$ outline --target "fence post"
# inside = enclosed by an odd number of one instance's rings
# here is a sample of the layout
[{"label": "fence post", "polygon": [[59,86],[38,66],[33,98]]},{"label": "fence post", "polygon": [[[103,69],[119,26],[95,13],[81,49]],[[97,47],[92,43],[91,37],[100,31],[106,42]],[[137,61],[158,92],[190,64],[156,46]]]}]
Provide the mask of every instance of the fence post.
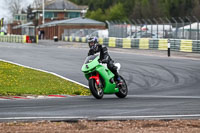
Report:
[{"label": "fence post", "polygon": [[157,26],[157,39],[158,37],[158,21],[154,18],[152,19],[156,22]]},{"label": "fence post", "polygon": [[142,20],[146,26],[146,31],[145,32],[147,36],[147,29],[148,31],[147,25],[147,21],[146,23],[145,19],[142,19]]},{"label": "fence post", "polygon": [[115,26],[116,26],[114,22],[112,21],[110,21],[111,26],[110,24],[110,30],[108,31],[113,31],[111,33],[113,34],[110,35],[109,33],[109,37],[111,37],[111,35],[113,35],[115,32]]},{"label": "fence post", "polygon": [[[169,29],[170,28],[169,30],[171,35],[172,33],[172,29],[171,28],[172,24],[170,20],[166,17],[165,19],[167,20],[170,25]],[[169,38],[171,37],[169,36],[168,36]]]},{"label": "fence post", "polygon": [[[142,22],[138,19],[136,20],[139,22],[140,28],[140,33],[141,31]],[[140,34],[141,36],[141,33]]]},{"label": "fence post", "polygon": [[199,36],[200,38],[199,34],[200,36],[199,31],[199,21],[194,15],[193,17],[197,22],[197,40],[199,40],[200,39]]},{"label": "fence post", "polygon": [[151,34],[153,34],[153,25],[151,20],[149,19],[146,20],[149,21],[151,25]]},{"label": "fence post", "polygon": [[183,30],[183,35],[182,39],[184,39],[184,28],[185,24],[183,19],[180,17],[179,16],[179,20],[182,22]]},{"label": "fence post", "polygon": [[109,30],[110,27],[110,22],[107,20],[105,21],[108,27]]},{"label": "fence post", "polygon": [[176,34],[175,38],[177,38],[178,28],[178,24],[175,18],[172,17],[172,19],[176,24]]},{"label": "fence post", "polygon": [[123,26],[121,27],[123,27],[123,31],[126,30],[124,31],[126,32],[122,32],[123,34],[123,38],[126,38],[127,36],[127,29],[128,25],[127,22],[122,22]]},{"label": "fence post", "polygon": [[[133,25],[131,21],[129,20],[126,22],[128,23],[127,28],[127,34],[129,37],[129,39],[132,35],[132,29]],[[128,31],[128,24],[130,27],[130,31]]]},{"label": "fence post", "polygon": [[190,22],[190,30],[189,35],[189,39],[193,39],[191,37],[191,29],[192,31],[191,27],[191,23],[192,23],[189,17],[186,16],[185,18]]},{"label": "fence post", "polygon": [[133,23],[134,21],[135,27],[135,38],[137,38],[137,25],[138,25],[136,21],[132,19]]},{"label": "fence post", "polygon": [[165,32],[164,34],[165,31],[165,28],[163,19],[161,18],[159,18],[160,20],[163,24],[163,39],[164,37]]}]

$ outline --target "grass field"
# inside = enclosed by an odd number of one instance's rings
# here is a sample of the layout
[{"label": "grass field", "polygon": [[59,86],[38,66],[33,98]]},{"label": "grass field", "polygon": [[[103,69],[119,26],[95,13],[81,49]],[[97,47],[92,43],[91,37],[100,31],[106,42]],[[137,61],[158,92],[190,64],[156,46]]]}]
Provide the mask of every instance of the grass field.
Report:
[{"label": "grass field", "polygon": [[26,95],[45,95],[56,94],[77,95],[90,95],[90,91],[87,89],[81,86],[50,74],[38,71],[23,67],[0,61],[0,95],[4,96],[13,95],[19,95],[17,96]]}]

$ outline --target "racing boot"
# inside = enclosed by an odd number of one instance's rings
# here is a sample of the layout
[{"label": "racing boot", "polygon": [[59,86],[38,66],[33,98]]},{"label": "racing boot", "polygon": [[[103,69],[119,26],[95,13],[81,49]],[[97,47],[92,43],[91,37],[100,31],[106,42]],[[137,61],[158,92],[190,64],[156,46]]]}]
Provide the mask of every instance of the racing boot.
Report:
[{"label": "racing boot", "polygon": [[119,75],[116,79],[115,77],[115,81],[118,87],[122,87],[123,83],[122,79],[121,79]]}]

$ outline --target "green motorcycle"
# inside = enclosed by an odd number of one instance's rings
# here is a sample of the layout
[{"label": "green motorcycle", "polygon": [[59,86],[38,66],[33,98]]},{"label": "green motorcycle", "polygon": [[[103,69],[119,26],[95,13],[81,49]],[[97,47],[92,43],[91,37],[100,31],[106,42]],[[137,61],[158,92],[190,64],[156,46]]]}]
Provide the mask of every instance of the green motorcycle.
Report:
[{"label": "green motorcycle", "polygon": [[[127,96],[128,92],[127,84],[122,76],[120,76],[122,80],[122,84],[121,85],[117,85],[117,84],[114,80],[114,74],[108,69],[106,64],[103,64],[99,62],[99,55],[92,55],[87,57],[82,67],[82,71],[85,75],[86,78],[89,82],[89,89],[90,89],[92,94],[96,99],[100,99],[104,97],[102,96],[105,94],[114,94],[118,97],[120,98],[124,98]],[[120,63],[116,63],[117,68],[118,66],[118,72],[120,68]]]}]

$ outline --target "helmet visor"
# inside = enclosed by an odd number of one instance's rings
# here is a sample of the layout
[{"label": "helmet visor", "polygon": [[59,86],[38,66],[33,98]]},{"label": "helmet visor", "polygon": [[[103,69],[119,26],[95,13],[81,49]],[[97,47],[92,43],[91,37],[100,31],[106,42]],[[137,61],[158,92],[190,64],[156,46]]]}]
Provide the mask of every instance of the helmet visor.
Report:
[{"label": "helmet visor", "polygon": [[91,47],[94,46],[94,42],[92,41],[90,42],[89,43],[90,48]]}]

